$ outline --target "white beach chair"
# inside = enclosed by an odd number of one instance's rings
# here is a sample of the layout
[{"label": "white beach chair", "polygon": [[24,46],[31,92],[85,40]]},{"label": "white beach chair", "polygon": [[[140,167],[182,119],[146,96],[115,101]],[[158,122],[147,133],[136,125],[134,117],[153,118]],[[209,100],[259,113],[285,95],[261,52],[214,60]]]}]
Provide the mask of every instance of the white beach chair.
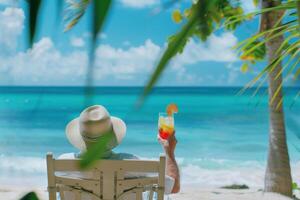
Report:
[{"label": "white beach chair", "polygon": [[[142,200],[144,191],[149,191],[149,199],[152,200],[155,192],[157,193],[157,200],[164,200],[165,170],[165,156],[160,156],[159,161],[127,160],[98,160],[93,166],[88,169],[83,171],[79,166],[79,159],[54,159],[52,153],[47,153],[47,166],[48,184],[49,200],[57,200],[57,193],[60,193],[60,200],[69,200],[64,197],[65,191],[72,192],[75,196],[75,200],[80,200],[82,196],[81,193],[86,193],[93,200],[117,200],[131,193],[135,194],[137,200]],[[93,179],[79,178],[70,176],[58,175],[67,172],[78,172],[76,173],[84,172],[93,173]],[[135,177],[127,178],[123,175],[131,173],[154,173],[154,176],[148,177]]]}]

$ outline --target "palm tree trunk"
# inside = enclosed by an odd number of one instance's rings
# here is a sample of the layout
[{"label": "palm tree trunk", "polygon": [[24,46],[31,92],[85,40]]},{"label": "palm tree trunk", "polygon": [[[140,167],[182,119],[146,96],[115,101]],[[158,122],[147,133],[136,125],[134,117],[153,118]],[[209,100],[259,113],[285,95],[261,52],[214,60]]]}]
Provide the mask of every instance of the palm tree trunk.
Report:
[{"label": "palm tree trunk", "polygon": [[[286,139],[284,116],[282,86],[282,76],[276,77],[281,72],[282,68],[282,64],[280,61],[274,68],[268,72],[269,84],[269,101],[270,123],[269,146],[267,165],[265,177],[265,192],[274,192],[282,194],[288,196],[292,197],[292,182],[290,164],[288,151]],[[278,49],[284,40],[283,35],[282,35],[271,40],[266,43],[269,64],[279,55]],[[263,27],[267,30],[273,28],[276,24],[282,15],[282,13],[276,11],[272,11],[261,16],[266,19],[260,20],[265,23]],[[277,0],[262,0],[262,8],[277,6],[281,2]],[[274,95],[277,95],[273,100]]]}]

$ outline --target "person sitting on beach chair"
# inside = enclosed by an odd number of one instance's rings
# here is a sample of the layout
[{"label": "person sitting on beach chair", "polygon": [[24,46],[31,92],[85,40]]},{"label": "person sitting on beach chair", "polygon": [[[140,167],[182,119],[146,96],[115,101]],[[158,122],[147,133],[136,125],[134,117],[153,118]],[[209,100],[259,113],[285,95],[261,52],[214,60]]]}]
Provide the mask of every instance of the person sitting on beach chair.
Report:
[{"label": "person sitting on beach chair", "polygon": [[[116,153],[112,151],[113,148],[119,145],[124,138],[126,133],[126,124],[119,118],[110,116],[107,110],[102,105],[94,105],[83,110],[79,117],[69,122],[66,128],[66,136],[70,143],[81,151],[78,153],[69,153],[63,154],[57,159],[76,159],[81,157],[84,152],[104,135],[109,134],[113,134],[112,140],[107,143],[105,152],[100,159],[111,160],[138,160],[139,158],[134,155],[126,153]],[[165,152],[166,158],[166,162],[164,186],[164,194],[178,193],[180,189],[180,178],[178,166],[174,154],[177,142],[174,134],[169,137],[167,141],[158,136],[158,140],[161,144]],[[76,176],[87,179],[91,178],[92,175],[84,172],[79,174],[71,173],[67,175]],[[145,174],[137,173],[135,174],[125,174],[125,178],[140,177],[146,177],[151,175]],[[136,197],[128,195],[121,199],[127,199],[134,200]],[[73,199],[66,196],[71,196],[71,194],[64,194],[66,200]]]}]

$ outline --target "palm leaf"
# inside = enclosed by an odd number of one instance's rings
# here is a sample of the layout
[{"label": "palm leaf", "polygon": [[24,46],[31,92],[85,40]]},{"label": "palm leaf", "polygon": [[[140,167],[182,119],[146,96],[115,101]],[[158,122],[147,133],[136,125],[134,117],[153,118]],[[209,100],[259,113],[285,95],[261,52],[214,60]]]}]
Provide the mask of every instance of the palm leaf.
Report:
[{"label": "palm leaf", "polygon": [[296,67],[299,63],[300,61],[300,57],[298,57],[298,58],[295,62],[294,60],[293,66],[292,64],[289,68],[289,71],[288,71],[286,76],[292,75],[291,74]]},{"label": "palm leaf", "polygon": [[[289,68],[289,71],[286,76],[288,76],[298,64],[300,60],[298,55],[299,51],[299,46],[298,41],[299,35],[297,30],[299,30],[299,24],[295,24],[300,21],[296,19],[291,19],[287,18],[290,20],[285,20],[285,23],[281,25],[278,23],[272,28],[268,30],[260,32],[257,34],[241,42],[235,47],[239,51],[244,51],[244,54],[249,54],[256,50],[262,45],[271,40],[275,38],[283,35],[287,36],[287,37],[278,49],[277,52],[278,56],[266,67],[249,83],[239,92],[242,93],[248,88],[251,87],[264,76],[264,80],[259,84],[259,89],[265,80],[267,76],[267,72],[272,71],[277,64],[287,58],[289,58],[283,67],[278,73],[275,78],[278,79],[282,75],[285,70]],[[264,11],[259,14],[276,10],[282,9],[287,10],[292,10],[288,14],[288,16],[292,16],[291,13],[295,13],[293,9],[295,10],[296,6],[295,2],[297,2],[297,7],[300,1],[290,1],[278,6],[266,9],[261,9]],[[272,104],[274,100],[278,95],[282,85],[277,88],[274,94],[271,98],[270,104]],[[251,46],[252,43],[262,37],[261,41]],[[282,98],[276,106],[276,110],[282,103]],[[284,18],[282,17],[277,21],[279,22]],[[293,60],[297,60],[292,65],[291,64]],[[294,42],[290,45],[289,42]],[[253,94],[256,95],[257,91]]]},{"label": "palm leaf", "polygon": [[193,15],[178,34],[176,34],[172,41],[164,52],[150,79],[145,87],[142,95],[138,103],[139,106],[143,103],[144,99],[149,93],[153,87],[155,83],[156,83],[168,64],[174,55],[182,49],[182,45],[185,41],[189,35],[190,32],[193,28],[196,23],[197,17],[197,15]]},{"label": "palm leaf", "polygon": [[69,0],[67,5],[66,14],[64,19],[65,21],[69,21],[65,27],[65,32],[68,31],[76,25],[84,14],[90,2],[90,0],[82,0],[78,1],[74,0]]},{"label": "palm leaf", "polygon": [[[291,23],[295,21],[290,21],[292,22],[288,22],[282,25],[259,33],[254,35],[251,37],[238,43],[234,48],[235,49],[237,49],[237,52],[243,51],[243,50],[247,49],[250,44],[257,40],[261,38],[263,38],[260,44],[257,44],[257,47],[270,40],[282,35],[283,34],[287,32],[289,32],[295,29],[296,26],[290,26]],[[271,34],[274,32],[276,32],[275,34]],[[254,48],[252,49],[248,51],[250,51],[254,49],[256,48]],[[268,38],[267,36],[268,34]]]},{"label": "palm leaf", "polygon": [[107,149],[107,144],[109,144],[114,139],[114,134],[106,134],[100,138],[97,142],[90,147],[88,149],[82,156],[80,162],[80,164],[81,168],[85,169],[92,165],[95,161],[100,159],[103,155]]},{"label": "palm leaf", "polygon": [[[286,49],[290,48],[291,45],[288,43],[291,41],[293,41],[293,39],[298,38],[300,35],[300,33],[295,33],[297,34],[292,34],[285,38],[283,43],[281,45],[276,52],[278,55],[278,53],[284,51],[282,50]],[[296,27],[297,29],[297,26]]]},{"label": "palm leaf", "polygon": [[278,63],[278,62],[282,60],[284,58],[278,57],[276,58],[270,63],[257,75],[241,89],[238,94],[242,94],[243,93],[249,88],[255,85],[255,83],[259,81],[266,73],[273,70]]},{"label": "palm leaf", "polygon": [[254,98],[262,87],[264,83],[265,83],[268,76],[266,75],[264,75],[264,77],[260,82],[253,93],[251,97]]},{"label": "palm leaf", "polygon": [[[89,61],[88,68],[86,74],[85,100],[85,107],[89,106],[93,103],[92,99],[94,91],[93,88],[93,83],[95,50],[97,43],[97,38],[98,34],[102,31],[104,23],[106,20],[112,4],[112,0],[82,0],[78,1],[74,0],[70,0],[67,10],[70,12],[66,16],[64,21],[70,21],[65,28],[65,31],[67,31],[74,27],[79,21],[86,11],[88,4],[92,2],[93,9],[92,12],[92,19],[93,21],[91,29],[92,35],[92,42],[91,47],[89,53]],[[107,142],[109,142],[109,138],[104,138],[99,141],[89,148],[83,156],[81,162],[81,167],[85,168],[89,166],[96,160],[102,157],[106,146]]]},{"label": "palm leaf", "polygon": [[258,16],[263,14],[266,13],[274,11],[282,10],[286,10],[295,8],[295,2],[289,2],[282,4],[278,6],[274,6],[274,7],[260,9],[260,10],[245,14],[241,14],[228,17],[225,21],[225,22],[221,27],[223,28],[227,26],[231,26],[233,24],[237,23],[237,22],[245,20],[251,17],[252,16]]},{"label": "palm leaf", "polygon": [[285,31],[288,31],[284,28],[291,28],[289,27],[292,22],[287,22],[281,25],[282,26],[275,27],[271,29],[264,31],[258,33],[240,42],[233,47],[233,49],[237,49],[238,51],[238,52],[245,49],[250,44],[259,39],[264,37],[269,34],[273,32],[276,32],[281,29],[285,29]]},{"label": "palm leaf", "polygon": [[296,54],[297,56],[300,51],[297,47],[297,51],[296,51],[290,56],[288,60],[284,65],[278,74],[276,75],[275,80],[277,80],[283,72],[285,70],[289,67],[290,67],[290,63],[295,59],[296,56]]},{"label": "palm leaf", "polygon": [[39,200],[35,192],[30,192],[28,193],[21,198],[20,200]]},{"label": "palm leaf", "polygon": [[[270,105],[273,105],[274,101],[278,95],[279,95],[282,90],[282,87],[283,83],[281,82],[279,86],[276,88],[275,92],[271,98],[270,103]],[[279,102],[277,106],[278,108],[278,105],[281,103]],[[281,97],[280,101],[282,100],[282,99]]]},{"label": "palm leaf", "polygon": [[[92,40],[93,40],[90,51],[89,59],[89,63],[87,71],[86,79],[85,96],[85,106],[89,106],[94,103],[93,102],[92,98],[94,94],[93,84],[94,66],[95,50],[97,43],[97,39],[98,33],[100,33],[102,29],[108,15],[112,2],[111,0],[94,0],[93,3],[93,15]],[[100,158],[104,152],[107,142],[109,142],[109,138],[104,139],[98,142],[90,148],[88,150],[84,155],[82,158],[81,165],[84,169],[90,165],[96,160]]]},{"label": "palm leaf", "polygon": [[96,41],[97,36],[100,31],[101,33],[101,30],[108,14],[112,3],[112,0],[96,0],[92,1],[94,2],[93,21],[94,21],[93,30],[93,40]]},{"label": "palm leaf", "polygon": [[29,18],[28,16],[29,24],[29,40],[30,48],[33,44],[36,33],[37,19],[38,13],[40,8],[41,0],[28,0],[29,8]]}]

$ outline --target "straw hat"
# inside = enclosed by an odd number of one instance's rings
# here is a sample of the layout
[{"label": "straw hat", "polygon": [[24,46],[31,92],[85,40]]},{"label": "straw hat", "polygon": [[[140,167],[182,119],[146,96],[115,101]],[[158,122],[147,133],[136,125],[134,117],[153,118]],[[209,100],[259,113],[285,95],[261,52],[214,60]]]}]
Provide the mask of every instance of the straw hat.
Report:
[{"label": "straw hat", "polygon": [[107,150],[110,150],[120,144],[124,137],[126,133],[126,124],[121,119],[116,117],[110,116],[107,110],[103,106],[99,105],[95,105],[85,109],[81,112],[80,116],[70,121],[66,127],[66,134],[67,138],[72,145],[81,151],[85,151],[89,145],[99,140],[104,136],[108,134],[113,134],[112,140],[106,145]]}]

